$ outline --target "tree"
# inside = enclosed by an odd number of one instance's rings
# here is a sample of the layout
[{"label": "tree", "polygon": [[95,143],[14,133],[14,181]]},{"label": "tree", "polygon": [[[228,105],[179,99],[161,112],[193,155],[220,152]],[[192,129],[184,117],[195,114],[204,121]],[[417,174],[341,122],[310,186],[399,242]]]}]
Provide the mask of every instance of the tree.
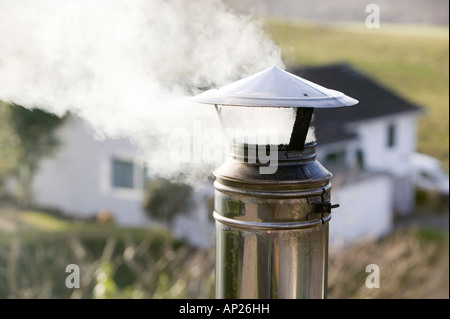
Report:
[{"label": "tree", "polygon": [[19,146],[18,148],[20,142],[10,122],[11,112],[11,108],[9,104],[0,101],[0,181],[2,177],[7,176],[14,173],[18,162],[19,156]]},{"label": "tree", "polygon": [[12,129],[17,140],[18,156],[17,154],[18,161],[16,167],[19,188],[18,201],[21,206],[27,206],[32,198],[31,189],[32,179],[38,167],[39,161],[44,157],[52,154],[60,143],[55,134],[55,130],[63,123],[64,118],[60,118],[53,114],[48,113],[40,109],[27,109],[18,105],[13,104],[10,106],[9,121]]},{"label": "tree", "polygon": [[149,216],[157,220],[165,222],[170,225],[176,215],[182,213],[187,213],[189,210],[192,203],[191,198],[193,191],[192,187],[186,184],[175,182],[162,178],[157,178],[149,182],[146,191],[146,195],[144,201],[144,208]]}]

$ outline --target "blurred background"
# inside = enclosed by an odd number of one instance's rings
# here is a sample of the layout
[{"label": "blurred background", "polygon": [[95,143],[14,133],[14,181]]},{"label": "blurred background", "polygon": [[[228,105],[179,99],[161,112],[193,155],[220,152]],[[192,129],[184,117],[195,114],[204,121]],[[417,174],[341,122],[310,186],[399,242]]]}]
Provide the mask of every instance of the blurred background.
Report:
[{"label": "blurred background", "polygon": [[[334,174],[332,197],[341,207],[335,210],[330,225],[329,298],[449,298],[449,187],[449,32],[448,1],[360,1],[356,0],[276,1],[224,0],[222,10],[235,17],[245,17],[266,34],[278,49],[287,70],[326,87],[337,89],[359,100],[361,104],[343,113],[316,114],[313,124],[318,142],[317,154],[320,162]],[[126,136],[99,136],[86,119],[72,112],[54,112],[46,105],[29,106],[30,91],[24,90],[8,96],[7,85],[0,86],[0,298],[214,298],[214,239],[212,170],[200,171],[204,179],[201,183],[186,182],[186,171],[169,177],[159,173],[147,162],[146,153]],[[80,288],[66,288],[66,267],[74,263],[80,268]],[[369,263],[380,267],[380,288],[369,289],[365,284]],[[19,65],[9,66],[6,53],[0,57],[0,83],[17,83],[1,76]],[[375,27],[366,6],[372,3],[379,7],[379,25]],[[20,56],[23,52],[11,50],[7,42],[0,42],[0,50]],[[175,7],[183,1],[168,1]],[[59,79],[64,87],[65,80],[63,72]],[[0,0],[5,9],[9,2]]]}]

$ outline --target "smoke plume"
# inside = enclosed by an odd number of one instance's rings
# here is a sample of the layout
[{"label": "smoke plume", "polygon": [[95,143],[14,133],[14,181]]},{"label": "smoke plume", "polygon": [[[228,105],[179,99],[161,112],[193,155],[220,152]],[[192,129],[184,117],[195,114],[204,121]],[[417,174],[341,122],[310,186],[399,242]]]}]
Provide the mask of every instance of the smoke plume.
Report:
[{"label": "smoke plume", "polygon": [[152,170],[168,176],[181,168],[176,165],[171,165],[168,159],[169,136],[174,129],[185,128],[190,132],[193,120],[201,120],[204,126],[219,126],[213,107],[192,104],[188,98],[202,89],[220,86],[260,71],[273,65],[283,67],[279,49],[262,30],[260,25],[248,16],[236,14],[219,1],[211,0],[93,0],[0,0],[0,99],[30,108],[40,108],[60,116],[69,112],[87,121],[95,133],[96,138],[128,138],[148,152]]}]

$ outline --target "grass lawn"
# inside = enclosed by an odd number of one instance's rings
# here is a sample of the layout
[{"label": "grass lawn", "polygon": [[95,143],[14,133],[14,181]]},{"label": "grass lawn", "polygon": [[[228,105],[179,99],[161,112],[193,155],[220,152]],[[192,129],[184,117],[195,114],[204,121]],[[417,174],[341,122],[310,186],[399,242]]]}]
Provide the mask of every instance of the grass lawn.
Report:
[{"label": "grass lawn", "polygon": [[68,236],[97,237],[114,236],[120,238],[126,237],[136,240],[141,240],[147,236],[160,237],[166,240],[174,240],[167,231],[156,226],[150,229],[134,227],[118,227],[110,223],[104,223],[84,222],[56,216],[42,211],[24,210],[18,210],[14,208],[0,208],[0,238],[5,237],[9,237],[20,234],[23,237],[34,237],[35,235],[44,236]]},{"label": "grass lawn", "polygon": [[444,27],[418,26],[399,26],[382,24],[380,29],[368,29],[362,24],[348,23],[324,25],[270,20],[265,23],[265,29],[281,49],[284,61],[289,66],[297,65],[310,66],[344,62],[351,64],[383,85],[410,101],[424,108],[426,114],[419,120],[418,145],[418,150],[423,153],[429,154],[441,160],[445,169],[449,172],[449,29]]}]

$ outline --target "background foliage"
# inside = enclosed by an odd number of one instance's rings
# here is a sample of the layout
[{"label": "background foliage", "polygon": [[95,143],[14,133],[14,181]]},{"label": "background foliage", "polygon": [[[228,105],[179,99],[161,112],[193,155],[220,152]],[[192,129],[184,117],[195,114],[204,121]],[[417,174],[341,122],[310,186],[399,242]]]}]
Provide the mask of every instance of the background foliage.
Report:
[{"label": "background foliage", "polygon": [[64,121],[64,119],[48,113],[39,109],[27,109],[21,106],[12,104],[0,103],[0,124],[2,124],[2,129],[0,135],[0,157],[5,157],[5,160],[2,159],[0,166],[0,174],[6,175],[8,173],[14,175],[17,179],[19,188],[17,196],[20,205],[25,206],[28,204],[32,197],[30,186],[34,174],[38,168],[39,162],[43,157],[51,155],[60,142],[56,136],[55,131]]},{"label": "background foliage", "polygon": [[192,205],[191,200],[193,190],[192,186],[182,183],[174,182],[164,178],[157,178],[149,181],[146,190],[144,201],[144,208],[150,218],[170,224],[173,221],[175,216],[178,214],[188,213]]}]

